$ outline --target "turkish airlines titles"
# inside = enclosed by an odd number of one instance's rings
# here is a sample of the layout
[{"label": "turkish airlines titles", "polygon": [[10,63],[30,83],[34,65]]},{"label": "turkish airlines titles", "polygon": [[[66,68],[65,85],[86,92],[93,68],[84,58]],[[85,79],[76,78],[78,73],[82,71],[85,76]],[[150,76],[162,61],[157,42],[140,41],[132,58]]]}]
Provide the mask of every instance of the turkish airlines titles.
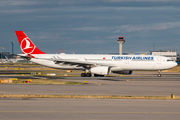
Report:
[{"label": "turkish airlines titles", "polygon": [[135,60],[133,61],[138,60],[139,61],[140,60],[149,61],[153,61],[154,59],[154,57],[144,56],[112,56],[112,59],[115,60]]}]

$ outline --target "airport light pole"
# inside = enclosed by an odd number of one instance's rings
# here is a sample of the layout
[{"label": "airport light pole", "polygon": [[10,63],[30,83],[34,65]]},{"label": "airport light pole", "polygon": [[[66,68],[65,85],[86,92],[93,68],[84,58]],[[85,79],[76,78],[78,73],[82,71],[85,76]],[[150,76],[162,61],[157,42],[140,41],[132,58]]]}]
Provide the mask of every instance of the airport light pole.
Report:
[{"label": "airport light pole", "polygon": [[[12,43],[12,54],[14,54],[14,47],[14,42],[10,42]],[[13,56],[12,58],[14,58],[14,55]]]},{"label": "airport light pole", "polygon": [[[1,53],[1,63],[2,61],[2,51]],[[0,47],[0,48],[4,49],[6,47]]]},{"label": "airport light pole", "polygon": [[12,43],[12,54],[14,54],[14,42],[10,42]]}]

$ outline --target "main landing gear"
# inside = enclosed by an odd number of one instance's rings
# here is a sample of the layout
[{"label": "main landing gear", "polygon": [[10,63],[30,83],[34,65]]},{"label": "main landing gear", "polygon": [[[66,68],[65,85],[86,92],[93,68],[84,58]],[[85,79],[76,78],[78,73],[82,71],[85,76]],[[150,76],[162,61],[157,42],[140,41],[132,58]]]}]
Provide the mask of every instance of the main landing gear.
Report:
[{"label": "main landing gear", "polygon": [[160,70],[158,70],[158,73],[160,73],[156,75],[159,77],[161,77]]},{"label": "main landing gear", "polygon": [[93,75],[90,73],[81,73],[81,77],[91,77]]},{"label": "main landing gear", "polygon": [[[90,73],[81,73],[81,77],[91,77],[93,75]],[[94,77],[104,77],[104,75],[102,75],[94,74]]]}]

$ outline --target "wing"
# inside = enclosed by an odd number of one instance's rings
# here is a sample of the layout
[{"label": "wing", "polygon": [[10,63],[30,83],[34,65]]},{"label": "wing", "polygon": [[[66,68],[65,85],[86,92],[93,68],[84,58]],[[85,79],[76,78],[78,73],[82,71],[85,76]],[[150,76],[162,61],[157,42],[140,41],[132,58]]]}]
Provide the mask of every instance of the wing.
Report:
[{"label": "wing", "polygon": [[[64,65],[71,65],[69,66],[73,65],[77,65],[77,67],[78,67],[82,66],[87,68],[88,67],[104,66],[115,67],[115,65],[106,63],[91,62],[87,62],[86,60],[82,61],[76,60],[71,60],[61,59],[60,57],[56,56],[53,57],[49,59],[44,59],[46,60],[50,60],[55,62],[55,64],[60,64],[60,63]],[[39,59],[41,59],[40,57]]]}]

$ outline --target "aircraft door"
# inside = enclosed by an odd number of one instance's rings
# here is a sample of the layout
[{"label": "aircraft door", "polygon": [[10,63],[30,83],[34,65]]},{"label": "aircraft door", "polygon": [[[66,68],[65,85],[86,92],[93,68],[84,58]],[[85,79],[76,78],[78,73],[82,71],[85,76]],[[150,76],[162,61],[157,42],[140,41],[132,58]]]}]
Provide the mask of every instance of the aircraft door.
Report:
[{"label": "aircraft door", "polygon": [[157,57],[157,64],[161,64],[161,57]]}]

